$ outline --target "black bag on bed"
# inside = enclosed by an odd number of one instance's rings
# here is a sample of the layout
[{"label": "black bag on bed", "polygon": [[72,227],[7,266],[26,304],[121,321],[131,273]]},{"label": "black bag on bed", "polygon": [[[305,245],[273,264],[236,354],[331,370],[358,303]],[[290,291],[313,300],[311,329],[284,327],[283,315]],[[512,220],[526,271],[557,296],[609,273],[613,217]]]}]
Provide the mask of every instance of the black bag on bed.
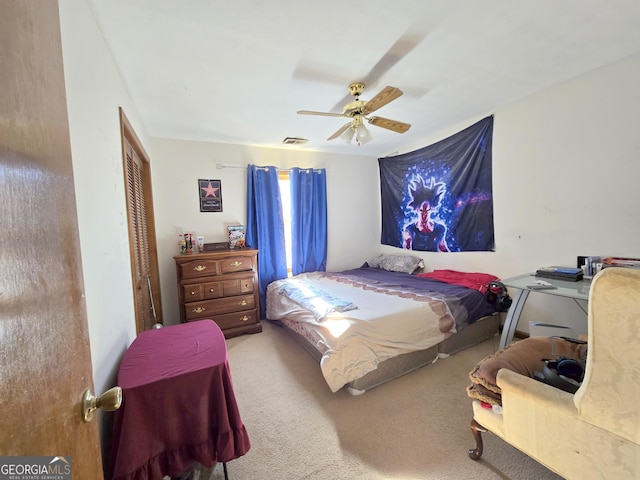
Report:
[{"label": "black bag on bed", "polygon": [[510,307],[512,303],[512,300],[508,293],[507,288],[500,282],[494,281],[496,282],[490,282],[485,293],[485,297],[489,303],[495,305],[497,310],[501,312],[507,311]]}]

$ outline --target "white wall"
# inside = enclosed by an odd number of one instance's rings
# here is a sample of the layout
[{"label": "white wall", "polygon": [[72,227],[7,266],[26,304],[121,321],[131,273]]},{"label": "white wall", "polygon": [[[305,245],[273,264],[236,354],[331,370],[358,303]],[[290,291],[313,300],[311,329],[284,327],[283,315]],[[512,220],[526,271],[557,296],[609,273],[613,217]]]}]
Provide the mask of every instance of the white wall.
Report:
[{"label": "white wall", "polygon": [[[636,56],[538,93],[495,112],[493,150],[493,183],[496,250],[490,253],[422,253],[428,267],[487,272],[505,278],[533,271],[540,266],[557,265],[575,266],[577,255],[639,256],[640,217],[638,181],[640,177],[640,136],[638,130],[640,95],[637,85],[640,75],[640,56]],[[586,326],[584,311],[572,301],[534,293],[529,298],[518,329],[527,331],[529,320],[564,322]],[[482,116],[463,124],[452,127],[401,151],[411,151],[444,138],[472,124]],[[401,251],[390,247],[383,247],[383,251]]]},{"label": "white wall", "polygon": [[[95,392],[99,394],[114,385],[121,356],[136,336],[130,267],[127,216],[118,107],[122,106],[143,143],[147,143],[145,131],[85,0],[59,2],[64,66],[76,197],[85,294],[92,359]],[[103,444],[110,436],[110,413],[99,412]]]},{"label": "white wall", "polygon": [[[169,324],[179,322],[175,265],[173,256],[178,254],[177,243],[179,232],[192,232],[205,236],[206,243],[226,241],[226,225],[246,223],[246,164],[271,165],[285,169],[293,167],[310,168],[326,168],[328,191],[328,270],[355,268],[378,253],[380,232],[377,167],[376,159],[358,156],[343,156],[284,149],[270,149],[237,145],[196,142],[151,138],[151,148],[153,189],[159,262],[161,274],[162,302],[165,323]],[[198,179],[220,179],[222,187],[223,212],[199,212],[199,200]],[[237,167],[218,169],[217,164]]]}]

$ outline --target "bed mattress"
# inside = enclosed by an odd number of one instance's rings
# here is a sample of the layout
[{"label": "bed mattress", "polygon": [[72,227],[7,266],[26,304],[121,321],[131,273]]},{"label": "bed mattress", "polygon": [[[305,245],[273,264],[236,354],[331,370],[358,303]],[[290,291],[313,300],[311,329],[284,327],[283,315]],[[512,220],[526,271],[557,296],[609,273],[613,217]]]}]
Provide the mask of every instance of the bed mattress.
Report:
[{"label": "bed mattress", "polygon": [[[267,291],[267,318],[279,321],[296,335],[320,363],[321,369],[327,383],[334,392],[345,386],[355,391],[363,391],[435,360],[439,353],[452,353],[497,333],[499,320],[477,322],[481,318],[489,316],[496,312],[478,291],[396,272],[381,272],[374,269],[356,269],[338,273],[313,272],[271,283]],[[461,334],[469,330],[464,338]],[[468,329],[477,323],[473,330]]]},{"label": "bed mattress", "polygon": [[[363,376],[348,383],[343,387],[351,394],[358,395],[389,381],[411,372],[417,369],[435,362],[442,354],[451,355],[498,335],[500,324],[500,314],[496,313],[478,320],[458,334],[452,336],[438,344],[427,349],[398,355],[378,363],[377,367]],[[322,354],[310,339],[314,336],[303,333],[304,327],[288,320],[284,319],[273,322],[283,328],[286,333],[312,356],[316,361],[321,362]]]}]

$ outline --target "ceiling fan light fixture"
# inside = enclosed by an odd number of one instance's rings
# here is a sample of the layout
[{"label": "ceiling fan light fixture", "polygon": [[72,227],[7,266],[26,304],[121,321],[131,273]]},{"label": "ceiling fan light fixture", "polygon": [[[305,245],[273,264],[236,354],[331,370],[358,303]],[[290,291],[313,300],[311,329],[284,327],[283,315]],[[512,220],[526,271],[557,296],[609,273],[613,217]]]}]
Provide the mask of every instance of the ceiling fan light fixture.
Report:
[{"label": "ceiling fan light fixture", "polygon": [[370,133],[368,129],[366,128],[364,124],[360,123],[356,128],[356,140],[359,146],[367,143],[371,141],[373,138]]},{"label": "ceiling fan light fixture", "polygon": [[346,130],[340,135],[340,138],[348,144],[351,144],[351,142],[353,138],[355,133],[355,128],[351,127]]},{"label": "ceiling fan light fixture", "polygon": [[381,117],[369,117],[369,115],[383,106],[403,95],[402,91],[395,87],[387,86],[367,102],[359,99],[364,87],[364,83],[356,82],[349,85],[349,90],[355,100],[345,105],[342,113],[299,110],[298,114],[340,117],[348,117],[352,120],[341,127],[326,140],[332,140],[339,137],[349,145],[355,137],[357,145],[366,144],[373,139],[369,131],[364,125],[365,120],[375,126],[399,133],[404,133],[410,128],[410,124]]}]

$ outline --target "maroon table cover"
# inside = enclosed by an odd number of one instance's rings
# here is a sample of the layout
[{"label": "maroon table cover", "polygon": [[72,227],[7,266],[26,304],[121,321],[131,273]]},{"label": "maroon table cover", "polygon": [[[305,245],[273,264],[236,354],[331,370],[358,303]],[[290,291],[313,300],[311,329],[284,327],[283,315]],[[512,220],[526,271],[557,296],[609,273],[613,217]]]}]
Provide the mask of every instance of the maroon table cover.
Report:
[{"label": "maroon table cover", "polygon": [[209,468],[217,462],[226,462],[244,455],[250,448],[250,441],[237,407],[228,363],[225,338],[216,323],[209,319],[192,322],[141,332],[125,353],[119,369],[118,384],[123,390],[123,405],[114,412],[112,455],[113,463],[112,480],[140,480],[161,479],[164,475],[177,476],[186,471],[195,461]]}]

